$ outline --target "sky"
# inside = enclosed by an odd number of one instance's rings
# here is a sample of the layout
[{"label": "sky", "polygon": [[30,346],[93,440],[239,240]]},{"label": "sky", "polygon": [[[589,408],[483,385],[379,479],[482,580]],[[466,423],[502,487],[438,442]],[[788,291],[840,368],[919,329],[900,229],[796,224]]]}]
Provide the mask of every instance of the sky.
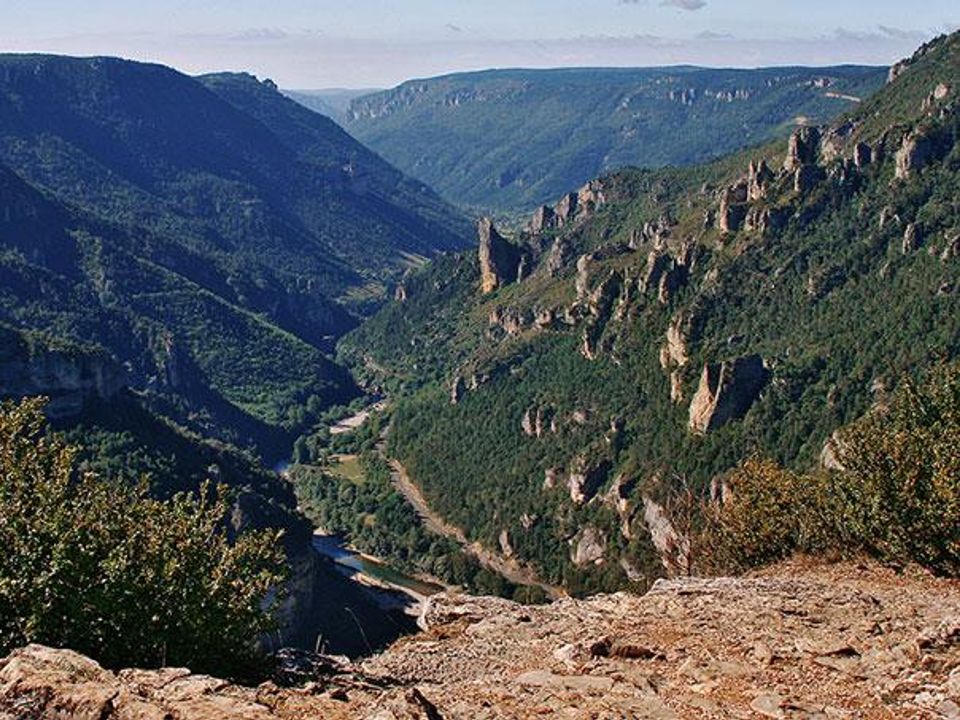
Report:
[{"label": "sky", "polygon": [[407,79],[494,67],[627,66],[686,64],[739,67],[793,64],[816,65],[843,63],[891,64],[934,35],[960,28],[959,0],[574,0],[162,0],[0,0],[0,50],[7,52],[50,52],[75,55],[112,55],[167,64],[192,74],[222,70],[247,71],[291,89],[391,87]]}]

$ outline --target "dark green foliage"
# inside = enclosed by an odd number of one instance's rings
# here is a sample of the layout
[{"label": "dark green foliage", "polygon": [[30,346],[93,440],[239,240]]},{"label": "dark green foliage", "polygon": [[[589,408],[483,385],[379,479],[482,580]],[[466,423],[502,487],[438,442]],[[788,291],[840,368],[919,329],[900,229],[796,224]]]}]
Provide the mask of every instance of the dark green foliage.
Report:
[{"label": "dark green foliage", "polygon": [[827,68],[776,68],[757,70],[724,70],[687,67],[622,69],[497,70],[410,81],[393,89],[358,98],[341,117],[348,130],[392,162],[464,207],[496,212],[525,210],[550,201],[604,172],[630,165],[654,167],[703,163],[747,145],[759,144],[783,133],[799,115],[823,123],[852,106],[839,95],[868,96],[882,84],[887,69],[847,66]]},{"label": "dark green foliage", "polygon": [[153,407],[196,429],[246,445],[254,443],[268,456],[284,455],[293,437],[326,407],[348,401],[358,393],[347,373],[326,357],[336,337],[357,324],[356,316],[381,302],[389,280],[439,250],[462,247],[469,231],[464,219],[420,183],[407,179],[328,120],[283,97],[272,85],[241,74],[192,79],[167,68],[106,58],[78,59],[44,56],[1,56],[0,61],[0,318],[18,327],[101,345],[129,368],[132,386],[147,391]]},{"label": "dark green foliage", "polygon": [[7,402],[0,406],[0,537],[5,551],[0,559],[0,653],[33,642],[71,648],[90,655],[109,667],[174,665],[233,677],[249,675],[257,662],[256,639],[274,625],[261,605],[268,592],[278,588],[284,577],[283,558],[274,532],[243,533],[229,542],[224,526],[229,507],[225,487],[202,486],[197,495],[180,494],[165,502],[148,498],[144,487],[102,480],[90,473],[76,471],[77,450],[55,435],[45,434],[41,401],[28,400],[18,404]]},{"label": "dark green foliage", "polygon": [[367,451],[361,458],[363,477],[359,483],[335,476],[322,467],[303,465],[295,466],[291,473],[304,512],[319,526],[348,538],[351,544],[409,573],[425,573],[473,593],[514,597],[525,602],[538,602],[544,600],[538,588],[518,587],[480,566],[476,559],[462,551],[455,541],[432,534],[425,529],[415,511],[391,485],[389,465],[375,452]]},{"label": "dark green foliage", "polygon": [[887,408],[879,408],[839,435],[838,458],[842,469],[831,489],[839,499],[844,519],[835,533],[847,533],[867,551],[885,560],[897,562],[916,562],[937,572],[954,576],[960,575],[960,365],[956,364],[930,372],[922,384],[907,379]]},{"label": "dark green foliage", "polygon": [[[341,355],[398,395],[390,450],[403,460],[429,500],[476,539],[491,545],[505,528],[521,558],[539,565],[547,578],[576,586],[609,587],[626,583],[616,559],[628,559],[648,580],[663,572],[643,522],[643,497],[665,501],[679,482],[704,495],[714,479],[757,453],[801,474],[816,463],[831,432],[863,416],[898,380],[960,353],[960,262],[955,238],[960,237],[960,150],[956,104],[940,112],[917,101],[905,126],[881,131],[876,120],[886,106],[901,109],[900,92],[923,99],[940,83],[960,87],[956,51],[960,36],[940,41],[861,112],[852,113],[853,140],[887,148],[874,163],[841,181],[838,160],[822,160],[824,178],[805,194],[795,192],[792,175],[783,172],[762,203],[788,210],[786,223],[774,230],[724,234],[703,219],[719,205],[718,190],[746,176],[748,162],[762,159],[779,169],[786,153],[785,143],[775,143],[698,168],[624,171],[601,180],[608,203],[588,219],[558,233],[570,246],[569,262],[553,276],[545,270],[544,255],[530,278],[481,297],[475,257],[445,258],[406,282],[406,301],[388,306],[341,343]],[[765,358],[773,377],[745,416],[701,437],[687,429],[688,409],[705,365],[755,353]],[[543,330],[529,324],[513,336],[488,319],[494,311],[528,314],[551,308],[560,319],[573,304],[576,257],[593,251],[588,292],[614,273],[635,291],[590,332],[598,347],[593,361],[580,354],[586,322],[571,326],[560,320]],[[686,244],[692,252],[687,283],[660,303],[656,288],[641,292],[636,283],[647,271],[652,241],[631,249],[644,225],[663,218],[672,220],[666,244],[675,258]],[[945,151],[907,180],[894,181],[894,151],[914,125],[936,133]],[[593,502],[572,504],[564,482],[581,457],[593,468],[612,463]],[[608,562],[575,569],[569,550],[587,525],[606,533]],[[689,360],[683,368],[661,368],[660,353],[670,323],[682,319]],[[525,412],[547,406],[561,420],[557,431],[530,438],[520,427]],[[629,540],[607,494],[619,476],[629,484]],[[905,229],[913,221],[922,227],[922,246],[903,252]],[[455,405],[450,403],[450,388],[456,377],[478,381]],[[675,404],[670,397],[670,372],[677,369],[684,400]],[[544,490],[544,472],[557,468],[559,487]],[[532,251],[552,244],[553,234],[529,241]],[[585,422],[570,422],[577,409],[584,410]],[[622,420],[622,430],[610,431],[613,419]]]}]

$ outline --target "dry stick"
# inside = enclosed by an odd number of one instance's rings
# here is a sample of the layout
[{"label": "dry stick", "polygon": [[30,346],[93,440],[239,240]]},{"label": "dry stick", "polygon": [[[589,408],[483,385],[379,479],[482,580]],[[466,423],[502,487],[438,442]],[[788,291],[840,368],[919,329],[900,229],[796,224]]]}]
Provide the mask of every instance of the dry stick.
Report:
[{"label": "dry stick", "polygon": [[360,631],[362,637],[370,653],[373,654],[374,650],[370,644],[362,626],[357,617],[351,608],[345,606],[344,609],[350,614],[354,621]]}]

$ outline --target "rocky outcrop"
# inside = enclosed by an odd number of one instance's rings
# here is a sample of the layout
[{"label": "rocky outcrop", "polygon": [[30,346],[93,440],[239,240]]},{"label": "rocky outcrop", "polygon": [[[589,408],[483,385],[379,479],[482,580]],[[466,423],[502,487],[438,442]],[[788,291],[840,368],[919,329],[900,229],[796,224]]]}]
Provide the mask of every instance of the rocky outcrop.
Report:
[{"label": "rocky outcrop", "polygon": [[863,142],[859,142],[854,146],[853,153],[853,160],[855,165],[858,169],[862,169],[871,164],[874,160],[874,149],[868,144]]},{"label": "rocky outcrop", "polygon": [[751,161],[749,165],[747,183],[747,199],[754,202],[763,199],[766,195],[769,187],[775,178],[774,174],[769,168],[765,160]]},{"label": "rocky outcrop", "polygon": [[[806,561],[779,565],[748,577],[660,580],[644,596],[621,593],[582,600],[562,598],[549,605],[524,606],[502,599],[440,593],[424,602],[419,632],[360,664],[302,654],[285,658],[276,681],[247,688],[180,669],[109,671],[74,652],[34,646],[19,650],[0,661],[0,716],[12,718],[250,720],[357,720],[428,720],[465,718],[530,720],[543,717],[683,719],[692,718],[922,718],[950,720],[960,712],[960,672],[956,671],[960,623],[960,586],[907,569],[896,573],[868,563],[821,565]],[[300,688],[282,687],[295,680],[310,680]]]},{"label": "rocky outcrop", "polygon": [[723,190],[721,197],[718,219],[719,229],[724,233],[732,233],[740,230],[746,217],[749,208],[747,204],[748,194],[747,181],[741,181]]},{"label": "rocky outcrop", "polygon": [[662,305],[667,305],[677,292],[686,285],[688,277],[688,269],[682,264],[674,262],[668,271],[661,276],[658,286],[658,302]]},{"label": "rocky outcrop", "polygon": [[700,435],[716,429],[728,422],[742,417],[756,400],[769,378],[769,373],[760,355],[751,355],[718,364],[706,364],[703,369],[699,386],[689,408],[689,428]]},{"label": "rocky outcrop", "polygon": [[578,567],[594,564],[603,564],[607,540],[604,533],[592,526],[586,526],[577,538],[572,541],[571,561]]},{"label": "rocky outcrop", "polygon": [[585,455],[580,455],[573,461],[568,478],[567,485],[571,501],[577,505],[583,505],[595,496],[597,492],[606,480],[612,466],[608,460],[593,461]]},{"label": "rocky outcrop", "polygon": [[570,258],[570,247],[567,241],[563,238],[559,237],[555,239],[547,256],[546,267],[547,272],[551,277],[555,277],[566,265]]},{"label": "rocky outcrop", "polygon": [[895,155],[896,167],[896,179],[906,180],[924,168],[935,159],[937,146],[934,138],[921,132],[914,132],[905,137],[901,146]]},{"label": "rocky outcrop", "polygon": [[660,352],[660,362],[663,369],[668,369],[673,366],[683,367],[687,365],[689,359],[686,336],[689,330],[689,319],[683,315],[679,315],[672,320],[666,331],[665,343]]},{"label": "rocky outcrop", "polygon": [[957,234],[948,235],[943,249],[940,254],[940,260],[946,262],[955,258],[960,257],[960,233],[955,233]]},{"label": "rocky outcrop", "polygon": [[557,216],[555,212],[551,207],[544,205],[536,210],[528,226],[531,233],[536,234],[544,233],[544,231],[556,228],[557,224]]},{"label": "rocky outcrop", "polygon": [[463,399],[466,393],[467,389],[465,381],[463,377],[458,375],[451,384],[450,399],[451,404],[456,405]]},{"label": "rocky outcrop", "polygon": [[641,293],[645,293],[650,289],[659,287],[659,284],[664,274],[669,271],[673,263],[672,257],[660,250],[652,250],[648,255],[644,272],[638,281],[638,287]]},{"label": "rocky outcrop", "polygon": [[618,271],[611,271],[609,275],[596,287],[587,300],[588,321],[584,329],[581,350],[582,355],[590,360],[595,359],[598,349],[598,343],[611,316],[614,303],[617,299],[623,286],[623,277]]},{"label": "rocky outcrop", "polygon": [[558,227],[562,227],[568,224],[574,220],[577,214],[579,203],[579,197],[577,193],[568,193],[561,198],[556,207],[555,215]]},{"label": "rocky outcrop", "polygon": [[689,573],[690,567],[690,540],[676,530],[664,508],[650,497],[643,495],[644,521],[650,534],[653,544],[657,551],[665,570],[669,576],[684,575]]},{"label": "rocky outcrop", "polygon": [[804,166],[817,164],[820,152],[821,132],[817,127],[800,127],[791,134],[789,142],[787,155],[784,161],[783,167],[787,172],[792,173]]},{"label": "rocky outcrop", "polygon": [[902,244],[902,254],[906,255],[920,248],[923,242],[923,233],[921,227],[915,223],[909,223],[905,229]]},{"label": "rocky outcrop", "polygon": [[126,385],[127,377],[123,369],[103,352],[78,348],[59,350],[29,340],[15,331],[0,328],[0,398],[17,398],[42,395],[50,399],[45,411],[51,418],[68,418],[80,414],[86,405],[95,400],[109,400],[117,396]]},{"label": "rocky outcrop", "polygon": [[533,437],[539,439],[543,437],[548,433],[556,433],[558,430],[555,409],[551,406],[543,406],[535,405],[527,409],[522,417],[521,426],[524,434],[529,437]]},{"label": "rocky outcrop", "polygon": [[516,280],[522,259],[522,253],[520,249],[502,237],[496,229],[491,219],[483,218],[478,223],[479,247],[479,257],[481,277],[481,293],[487,294],[506,284]]},{"label": "rocky outcrop", "polygon": [[576,266],[577,273],[575,280],[575,289],[578,302],[583,300],[588,296],[590,285],[590,274],[593,258],[592,254],[584,254],[579,257]]}]

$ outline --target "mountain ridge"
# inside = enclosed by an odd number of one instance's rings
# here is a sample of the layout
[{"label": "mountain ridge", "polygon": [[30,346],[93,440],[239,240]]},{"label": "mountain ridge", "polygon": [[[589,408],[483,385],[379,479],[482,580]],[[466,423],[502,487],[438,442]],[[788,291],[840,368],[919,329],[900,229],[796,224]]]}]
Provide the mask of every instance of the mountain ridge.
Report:
[{"label": "mountain ridge", "polygon": [[8,278],[0,318],[14,325],[101,343],[130,367],[132,385],[149,393],[155,408],[200,431],[244,444],[260,444],[272,456],[286,455],[291,432],[326,407],[349,400],[358,392],[347,374],[328,357],[334,340],[380,302],[391,279],[433,253],[464,246],[465,220],[422,184],[407,178],[332,123],[283,97],[272,83],[237,74],[191,78],[167,67],[109,58],[82,59],[47,55],[0,55],[0,168],[6,210],[0,217],[5,250],[2,273]]},{"label": "mountain ridge", "polygon": [[680,66],[661,68],[611,68],[505,69],[453,74],[405,82],[396,88],[356,98],[338,119],[350,132],[462,206],[493,214],[529,210],[606,171],[630,165],[653,166],[702,163],[734,149],[775,137],[799,115],[825,121],[880,84],[887,69],[848,65],[820,68],[721,69]]}]

